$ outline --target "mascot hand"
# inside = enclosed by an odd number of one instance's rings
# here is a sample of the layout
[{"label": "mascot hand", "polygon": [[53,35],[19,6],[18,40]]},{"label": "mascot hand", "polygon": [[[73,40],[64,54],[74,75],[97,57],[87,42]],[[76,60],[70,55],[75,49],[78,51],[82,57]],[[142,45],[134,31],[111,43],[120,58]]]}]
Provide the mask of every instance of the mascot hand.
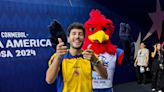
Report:
[{"label": "mascot hand", "polygon": [[65,33],[62,26],[61,25],[57,20],[55,20],[52,22],[51,23],[49,26],[49,30],[51,35],[50,38],[52,45],[53,48],[56,49],[56,45],[58,44],[58,38],[61,38],[62,40],[65,44],[64,45],[68,46],[66,34]]},{"label": "mascot hand", "polygon": [[120,23],[120,25],[119,36],[123,46],[124,52],[124,59],[126,62],[126,63],[131,61],[133,59],[134,55],[134,43],[133,39],[131,35],[131,28],[129,24],[124,23]]}]

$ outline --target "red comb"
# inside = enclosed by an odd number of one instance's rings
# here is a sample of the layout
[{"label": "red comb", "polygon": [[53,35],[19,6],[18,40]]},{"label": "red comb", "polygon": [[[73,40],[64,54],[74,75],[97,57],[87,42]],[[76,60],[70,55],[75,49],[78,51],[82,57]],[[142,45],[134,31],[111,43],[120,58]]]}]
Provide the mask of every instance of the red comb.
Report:
[{"label": "red comb", "polygon": [[101,13],[101,11],[97,9],[93,9],[90,13],[90,17],[104,17]]}]

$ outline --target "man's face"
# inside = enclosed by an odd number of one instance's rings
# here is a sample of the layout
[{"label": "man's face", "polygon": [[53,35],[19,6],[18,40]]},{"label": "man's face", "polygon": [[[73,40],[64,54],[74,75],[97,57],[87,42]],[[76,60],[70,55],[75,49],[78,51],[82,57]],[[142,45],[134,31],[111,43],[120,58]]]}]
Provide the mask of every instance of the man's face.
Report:
[{"label": "man's face", "polygon": [[84,37],[84,33],[82,29],[72,29],[70,32],[68,39],[69,43],[70,43],[70,47],[76,49],[81,49],[82,45],[83,45]]}]

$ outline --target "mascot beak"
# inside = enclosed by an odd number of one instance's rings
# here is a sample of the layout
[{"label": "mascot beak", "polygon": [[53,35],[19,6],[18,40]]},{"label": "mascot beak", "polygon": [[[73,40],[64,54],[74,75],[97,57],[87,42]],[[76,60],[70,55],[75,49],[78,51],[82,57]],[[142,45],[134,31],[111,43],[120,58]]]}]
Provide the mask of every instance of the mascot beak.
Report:
[{"label": "mascot beak", "polygon": [[109,38],[110,37],[106,34],[105,33],[103,30],[99,30],[99,31],[93,34],[88,37],[90,41],[91,39],[92,42],[97,41],[100,43],[104,43],[103,42],[108,40]]}]

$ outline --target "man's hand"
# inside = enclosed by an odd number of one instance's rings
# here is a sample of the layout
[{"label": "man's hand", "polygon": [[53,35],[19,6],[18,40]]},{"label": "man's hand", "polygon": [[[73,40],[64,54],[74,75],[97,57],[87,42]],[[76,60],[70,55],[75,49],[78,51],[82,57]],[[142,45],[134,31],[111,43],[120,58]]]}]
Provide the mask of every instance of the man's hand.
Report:
[{"label": "man's hand", "polygon": [[58,38],[58,40],[59,44],[57,44],[56,49],[56,55],[60,57],[62,57],[66,52],[67,54],[67,46],[64,46],[64,43],[61,38]]},{"label": "man's hand", "polygon": [[94,53],[92,49],[91,51],[91,45],[92,44],[88,45],[87,49],[83,51],[83,54],[82,52],[84,59],[85,59],[89,60],[93,65],[94,67],[93,68],[103,79],[107,79],[108,77],[107,71],[105,67],[104,67],[102,63],[98,63],[101,61],[98,61],[98,59]]},{"label": "man's hand", "polygon": [[83,51],[83,54],[82,52],[84,59],[86,59],[93,62],[97,62],[98,59],[95,55],[93,51],[94,50],[89,49],[91,48],[91,44],[89,45],[88,45],[87,49]]}]

